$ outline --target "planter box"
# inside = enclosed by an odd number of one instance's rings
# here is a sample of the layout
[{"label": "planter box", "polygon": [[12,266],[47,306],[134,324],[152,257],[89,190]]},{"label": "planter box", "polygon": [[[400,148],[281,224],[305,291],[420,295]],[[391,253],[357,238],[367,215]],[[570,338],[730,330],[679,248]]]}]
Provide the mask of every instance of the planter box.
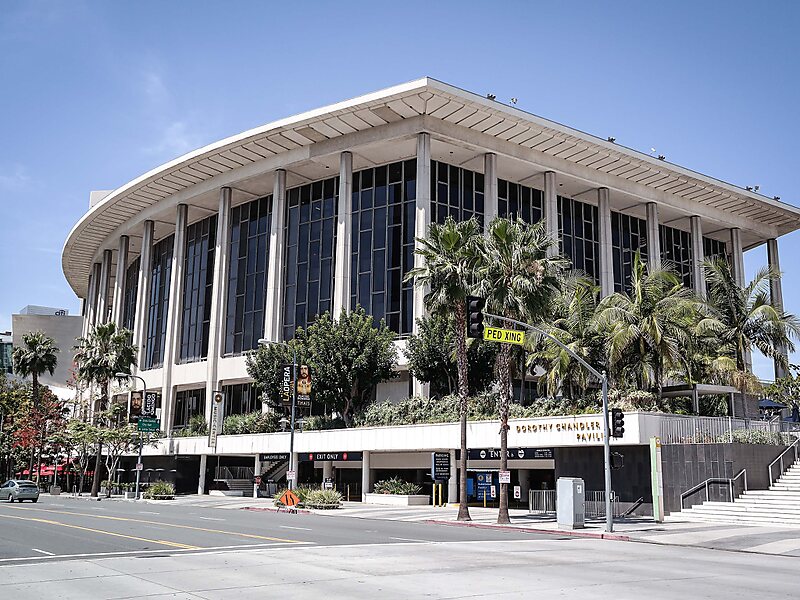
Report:
[{"label": "planter box", "polygon": [[430,505],[430,497],[427,495],[405,495],[383,494],[369,493],[365,495],[365,503],[370,504],[375,504],[397,506],[405,506]]},{"label": "planter box", "polygon": [[49,491],[50,495],[60,495],[62,490],[60,486],[50,486],[50,487]]},{"label": "planter box", "polygon": [[245,492],[241,490],[210,490],[208,495],[215,496],[222,496],[241,497],[245,497]]},{"label": "planter box", "polygon": [[125,491],[124,494],[124,498],[127,499],[134,499],[136,494],[135,495],[135,491]]}]

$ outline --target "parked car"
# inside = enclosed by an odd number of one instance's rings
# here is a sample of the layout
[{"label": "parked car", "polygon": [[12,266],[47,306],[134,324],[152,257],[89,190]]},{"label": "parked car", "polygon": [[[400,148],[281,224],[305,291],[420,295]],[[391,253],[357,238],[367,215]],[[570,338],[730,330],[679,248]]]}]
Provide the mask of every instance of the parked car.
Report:
[{"label": "parked car", "polygon": [[39,495],[39,490],[37,486],[34,482],[27,480],[9,480],[0,487],[0,501],[14,502],[15,500],[21,502],[24,500],[29,500],[34,503],[38,501]]}]

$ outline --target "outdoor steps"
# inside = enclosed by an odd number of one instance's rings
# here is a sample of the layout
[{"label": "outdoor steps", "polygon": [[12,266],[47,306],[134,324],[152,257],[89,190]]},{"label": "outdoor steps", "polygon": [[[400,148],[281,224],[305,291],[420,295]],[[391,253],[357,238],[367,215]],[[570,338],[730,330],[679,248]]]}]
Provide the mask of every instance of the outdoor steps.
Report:
[{"label": "outdoor steps", "polygon": [[229,490],[234,491],[244,491],[252,494],[253,488],[253,481],[246,479],[226,479],[225,482],[227,483]]},{"label": "outdoor steps", "polygon": [[734,523],[760,525],[785,525],[800,526],[800,462],[796,462],[767,490],[751,490],[743,492],[733,503],[712,501],[706,502],[681,511],[680,515],[694,521]]}]

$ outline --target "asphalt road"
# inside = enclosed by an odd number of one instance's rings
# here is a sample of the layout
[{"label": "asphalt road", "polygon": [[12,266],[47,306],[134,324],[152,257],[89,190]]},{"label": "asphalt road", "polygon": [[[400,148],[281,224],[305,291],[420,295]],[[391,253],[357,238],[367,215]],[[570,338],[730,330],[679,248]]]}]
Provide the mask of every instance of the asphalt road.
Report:
[{"label": "asphalt road", "polygon": [[446,598],[450,599],[515,598],[670,599],[771,600],[797,598],[800,587],[800,563],[797,558],[693,548],[403,522],[329,516],[281,514],[184,506],[83,501],[43,497],[39,504],[0,505],[0,591],[8,598],[111,599],[261,599],[270,597],[372,599]]}]

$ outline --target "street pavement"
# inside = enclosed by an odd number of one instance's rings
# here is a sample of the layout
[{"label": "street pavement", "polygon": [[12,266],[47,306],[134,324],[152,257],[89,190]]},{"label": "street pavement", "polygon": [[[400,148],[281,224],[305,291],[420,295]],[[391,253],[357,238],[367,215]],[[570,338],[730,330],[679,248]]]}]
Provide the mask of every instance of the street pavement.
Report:
[{"label": "street pavement", "polygon": [[[239,499],[182,498],[172,502],[89,501],[85,499],[43,496],[38,504],[0,504],[0,590],[9,598],[109,599],[138,598],[246,599],[259,597],[336,598],[569,598],[577,597],[656,600],[664,598],[759,599],[797,598],[800,581],[798,558],[749,552],[733,552],[673,544],[676,535],[692,536],[698,524],[634,524],[642,535],[672,535],[669,545],[584,538],[536,531],[529,521],[517,528],[489,529],[490,510],[471,510],[480,527],[445,526],[431,521],[448,521],[454,510],[422,507],[417,511],[354,504],[324,514],[272,512],[268,502]],[[736,537],[731,526],[721,539]],[[242,504],[262,510],[242,510]]]}]

